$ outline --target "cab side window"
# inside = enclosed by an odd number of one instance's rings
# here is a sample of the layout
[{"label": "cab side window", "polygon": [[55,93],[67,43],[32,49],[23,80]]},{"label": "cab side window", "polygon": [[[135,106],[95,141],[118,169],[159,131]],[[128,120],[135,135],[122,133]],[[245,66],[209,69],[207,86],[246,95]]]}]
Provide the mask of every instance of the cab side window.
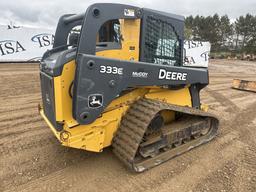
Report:
[{"label": "cab side window", "polygon": [[108,42],[112,42],[121,43],[120,25],[120,24],[119,20],[110,20],[103,24],[100,29],[97,36],[97,43]]}]

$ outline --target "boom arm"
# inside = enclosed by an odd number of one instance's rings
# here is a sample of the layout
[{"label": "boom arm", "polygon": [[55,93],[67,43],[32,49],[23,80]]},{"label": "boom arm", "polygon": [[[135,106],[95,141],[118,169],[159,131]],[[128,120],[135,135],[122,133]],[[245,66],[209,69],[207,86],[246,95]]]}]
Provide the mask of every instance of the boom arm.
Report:
[{"label": "boom arm", "polygon": [[[148,63],[118,60],[90,55],[82,54],[79,57],[79,64],[77,67],[75,85],[80,88],[74,92],[73,101],[73,117],[81,124],[89,124],[95,120],[99,116],[112,100],[114,100],[121,92],[129,87],[150,86],[198,85],[198,91],[208,84],[208,69],[195,69],[183,67],[156,65]],[[96,96],[98,100],[100,100],[101,104],[94,107],[90,104],[92,96]]]},{"label": "boom arm", "polygon": [[[96,44],[96,36],[102,24],[109,20],[118,19],[142,19],[142,28],[140,40],[140,61],[147,61],[146,56],[143,51],[146,43],[145,38],[147,20],[150,16],[155,18],[152,22],[156,22],[160,21],[169,26],[172,31],[162,31],[162,33],[173,33],[178,38],[173,41],[178,42],[174,50],[179,53],[177,58],[178,66],[182,64],[184,18],[180,16],[160,12],[147,9],[142,9],[132,6],[117,4],[94,4],[87,9],[82,26],[77,52],[75,77],[74,81],[73,104],[73,117],[81,124],[90,124],[100,115],[110,102],[114,99],[123,91],[129,87],[148,86],[160,86],[193,85],[191,89],[195,98],[198,98],[199,90],[203,87],[208,84],[208,73],[207,69],[194,69],[164,65],[159,65],[146,62],[139,62],[110,59],[103,58],[95,56]],[[153,42],[153,44],[147,45],[150,49],[157,50],[157,42]],[[199,100],[195,101],[196,106],[200,105]],[[150,33],[159,33],[159,31],[154,31]],[[165,41],[169,39],[163,39],[160,41]]]}]

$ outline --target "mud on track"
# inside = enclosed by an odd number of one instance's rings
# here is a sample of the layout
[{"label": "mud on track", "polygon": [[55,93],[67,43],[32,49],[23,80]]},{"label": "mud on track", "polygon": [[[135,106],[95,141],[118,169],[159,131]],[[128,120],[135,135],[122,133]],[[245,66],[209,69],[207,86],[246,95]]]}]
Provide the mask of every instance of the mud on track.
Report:
[{"label": "mud on track", "polygon": [[213,141],[165,163],[144,173],[134,174],[125,169],[112,153],[110,149],[106,149],[103,153],[97,154],[79,150],[62,147],[55,138],[37,112],[37,105],[40,101],[40,90],[38,70],[38,64],[0,64],[0,186],[0,191],[84,191],[119,191],[123,192],[130,191],[197,191],[256,191],[256,94],[231,89],[232,78],[241,78],[251,80],[256,80],[256,63],[239,61],[217,60],[210,63],[210,85],[201,92],[202,101],[210,105],[210,110],[221,118],[221,124],[218,137]]}]

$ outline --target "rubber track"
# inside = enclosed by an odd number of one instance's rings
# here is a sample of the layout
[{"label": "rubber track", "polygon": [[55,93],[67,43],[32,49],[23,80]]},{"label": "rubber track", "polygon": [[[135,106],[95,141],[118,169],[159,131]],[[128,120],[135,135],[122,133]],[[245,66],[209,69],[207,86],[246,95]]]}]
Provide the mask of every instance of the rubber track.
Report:
[{"label": "rubber track", "polygon": [[[188,107],[173,105],[166,103],[154,100],[144,98],[137,101],[133,104],[131,106],[123,118],[122,118],[120,126],[113,140],[112,146],[114,154],[128,167],[133,170],[137,172],[141,172],[146,170],[159,164],[169,159],[193,148],[204,143],[208,142],[216,136],[219,122],[217,118],[211,114],[200,110]],[[175,148],[175,150],[171,149],[164,153],[165,156],[161,159],[158,154],[156,157],[145,160],[145,164],[143,161],[139,163],[135,162],[135,158],[137,151],[149,124],[156,114],[162,110],[170,110],[193,115],[207,117],[211,118],[211,128],[207,135],[205,135],[193,141],[193,144],[188,143]],[[170,154],[169,156],[168,151]]]}]

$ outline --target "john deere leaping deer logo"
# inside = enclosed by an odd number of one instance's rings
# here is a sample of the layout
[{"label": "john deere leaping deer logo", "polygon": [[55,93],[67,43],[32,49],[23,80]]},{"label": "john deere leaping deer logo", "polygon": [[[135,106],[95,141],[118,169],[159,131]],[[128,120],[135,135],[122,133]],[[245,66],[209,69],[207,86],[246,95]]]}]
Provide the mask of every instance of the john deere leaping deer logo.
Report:
[{"label": "john deere leaping deer logo", "polygon": [[98,108],[102,106],[103,106],[103,95],[99,94],[91,94],[93,95],[89,95],[88,100],[88,106],[91,108]]}]

